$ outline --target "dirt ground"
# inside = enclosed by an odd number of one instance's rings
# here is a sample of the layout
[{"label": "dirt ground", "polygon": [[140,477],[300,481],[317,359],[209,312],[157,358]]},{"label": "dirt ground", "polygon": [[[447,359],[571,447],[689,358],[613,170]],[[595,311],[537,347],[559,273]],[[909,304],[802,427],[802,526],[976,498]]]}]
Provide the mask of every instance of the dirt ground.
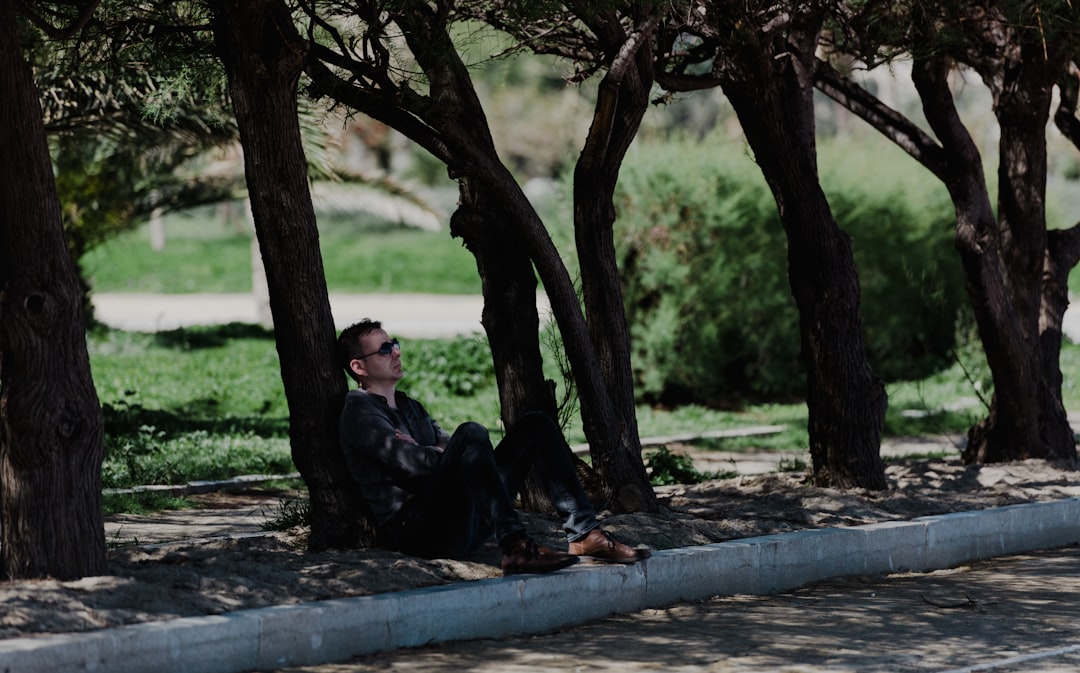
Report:
[{"label": "dirt ground", "polygon": [[[42,634],[91,630],[133,623],[361,595],[499,576],[497,551],[492,546],[470,561],[419,559],[377,549],[308,553],[303,549],[304,530],[148,545],[126,544],[109,550],[109,575],[67,582],[49,580],[0,583],[0,639]],[[888,463],[889,489],[883,492],[830,490],[806,486],[804,473],[748,475],[689,486],[673,486],[657,489],[662,506],[660,513],[602,516],[604,526],[625,541],[660,550],[809,528],[848,526],[1029,502],[1080,496],[1080,471],[1036,461],[987,466],[965,466],[957,459],[910,459]],[[196,498],[205,508],[223,510],[267,501],[267,493],[207,494]],[[534,537],[552,546],[566,548],[555,519],[531,514],[525,518]]]}]

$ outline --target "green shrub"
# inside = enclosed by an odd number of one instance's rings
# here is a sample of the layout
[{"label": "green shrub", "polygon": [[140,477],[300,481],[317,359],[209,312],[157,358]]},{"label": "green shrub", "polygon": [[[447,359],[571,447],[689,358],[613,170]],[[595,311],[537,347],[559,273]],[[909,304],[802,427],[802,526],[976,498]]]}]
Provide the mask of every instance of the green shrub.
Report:
[{"label": "green shrub", "polygon": [[407,384],[403,384],[403,389],[407,387],[410,395],[422,400],[432,397],[455,396],[473,396],[486,387],[495,384],[495,370],[486,339],[482,335],[443,340],[411,340],[405,345],[407,349],[402,355],[404,364],[415,363],[414,367],[405,367],[409,373]]},{"label": "green shrub", "polygon": [[[799,319],[787,278],[786,241],[774,201],[758,169],[749,159],[725,153],[719,143],[655,145],[627,157],[617,197],[616,248],[623,274],[624,294],[633,343],[637,393],[645,402],[722,404],[747,400],[795,398],[804,394],[805,377],[800,359]],[[956,316],[964,299],[951,239],[951,206],[939,194],[918,194],[900,180],[876,180],[872,187],[828,174],[823,176],[839,225],[853,237],[855,258],[863,289],[863,311],[868,355],[876,373],[885,378],[918,378],[946,365],[954,341]]]}]

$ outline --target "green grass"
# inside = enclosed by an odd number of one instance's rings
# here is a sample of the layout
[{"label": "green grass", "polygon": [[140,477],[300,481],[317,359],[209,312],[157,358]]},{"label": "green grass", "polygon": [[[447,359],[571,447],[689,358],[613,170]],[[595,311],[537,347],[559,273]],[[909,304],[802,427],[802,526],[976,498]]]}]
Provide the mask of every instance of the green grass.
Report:
[{"label": "green grass", "polygon": [[186,498],[150,492],[141,492],[137,493],[106,493],[103,497],[103,510],[106,515],[117,513],[143,514],[166,510],[173,510],[186,509],[192,507],[192,502]]},{"label": "green grass", "polygon": [[[98,329],[87,336],[91,363],[106,421],[105,487],[229,478],[241,474],[286,474],[295,471],[289,451],[287,411],[274,341],[268,332],[254,326],[228,325],[147,334]],[[407,370],[411,362],[424,362],[424,370],[407,375],[401,387],[418,397],[448,430],[469,419],[486,424],[496,437],[500,434],[498,398],[493,369],[482,337],[443,340],[404,340],[402,353]],[[728,451],[758,450],[787,451],[804,450],[808,444],[806,406],[800,403],[751,406],[734,412],[689,405],[673,409],[642,407],[637,411],[641,437],[701,432],[765,425],[780,425],[787,429],[776,434],[697,440],[701,448]],[[966,373],[957,367],[922,381],[888,385],[891,403],[886,419],[885,436],[909,436],[963,432],[984,413]],[[1067,383],[1080,371],[1080,347],[1066,344],[1061,355]],[[577,420],[565,430],[571,444],[585,441]],[[948,407],[964,398],[975,406],[954,410]],[[1075,392],[1069,384],[1067,397],[1075,403]]]},{"label": "green grass", "polygon": [[[79,263],[96,292],[197,293],[244,293],[252,290],[251,236],[243,226],[217,219],[213,211],[202,209],[166,218],[167,243],[162,251],[151,250],[148,224],[127,232],[88,252]],[[482,289],[473,256],[446,231],[434,232],[391,227],[379,222],[356,222],[327,218],[320,222],[320,242],[328,287],[335,292],[371,293],[375,292],[459,294],[478,294]]]},{"label": "green grass", "polygon": [[255,328],[228,326],[152,334],[132,333],[100,329],[87,336],[91,365],[106,424],[103,483],[108,489],[146,484],[176,484],[194,480],[221,479],[248,473],[293,473],[288,437],[287,411],[273,338]]}]

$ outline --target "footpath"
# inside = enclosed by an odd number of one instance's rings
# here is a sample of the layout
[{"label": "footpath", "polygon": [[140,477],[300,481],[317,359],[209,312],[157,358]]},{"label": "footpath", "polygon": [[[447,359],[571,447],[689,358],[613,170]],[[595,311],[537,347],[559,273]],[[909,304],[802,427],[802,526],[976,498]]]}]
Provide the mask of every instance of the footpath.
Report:
[{"label": "footpath", "polygon": [[[808,530],[656,552],[652,558],[632,566],[579,565],[552,574],[490,579],[377,595],[257,609],[86,632],[0,641],[0,672],[53,673],[60,671],[98,671],[176,673],[233,673],[345,661],[354,656],[437,643],[546,632],[607,617],[722,596],[762,596],[788,591],[820,580],[902,572],[928,572],[974,561],[1080,543],[1080,497],[851,527]],[[369,301],[344,309],[350,320],[365,316],[381,318],[403,335],[392,314]],[[101,320],[134,330],[141,327],[118,323],[116,307],[95,298]],[[170,329],[165,316],[133,301],[133,314],[152,315],[155,324],[144,329]],[[409,305],[414,314],[424,302]]]},{"label": "footpath", "polygon": [[[483,305],[482,297],[469,295],[397,294],[345,294],[331,293],[329,297],[336,328],[341,329],[365,317],[382,321],[392,334],[409,338],[443,338],[482,332],[481,320]],[[97,319],[113,328],[137,331],[162,331],[197,325],[222,324],[232,322],[258,324],[262,318],[263,308],[252,294],[141,294],[104,293],[93,295],[92,301]],[[538,295],[536,303],[542,317],[550,311],[546,296]]]},{"label": "footpath", "polygon": [[30,673],[85,671],[235,673],[342,662],[356,656],[452,641],[497,638],[547,632],[608,617],[727,596],[768,596],[827,579],[946,569],[973,561],[1080,543],[1080,497],[851,527],[807,530],[655,552],[653,558],[632,566],[579,565],[548,575],[486,579],[390,593],[265,608],[139,624],[96,631],[0,640],[0,671]]}]

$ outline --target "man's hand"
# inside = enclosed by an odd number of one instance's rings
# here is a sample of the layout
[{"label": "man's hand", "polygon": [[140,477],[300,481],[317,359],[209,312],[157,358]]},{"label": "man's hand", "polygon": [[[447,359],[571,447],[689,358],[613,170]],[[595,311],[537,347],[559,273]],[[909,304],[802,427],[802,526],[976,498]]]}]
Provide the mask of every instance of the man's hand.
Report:
[{"label": "man's hand", "polygon": [[[409,434],[399,429],[395,429],[394,435],[396,439],[415,445],[419,446],[419,443]],[[445,450],[445,446],[433,446],[432,448],[441,453]]]}]

